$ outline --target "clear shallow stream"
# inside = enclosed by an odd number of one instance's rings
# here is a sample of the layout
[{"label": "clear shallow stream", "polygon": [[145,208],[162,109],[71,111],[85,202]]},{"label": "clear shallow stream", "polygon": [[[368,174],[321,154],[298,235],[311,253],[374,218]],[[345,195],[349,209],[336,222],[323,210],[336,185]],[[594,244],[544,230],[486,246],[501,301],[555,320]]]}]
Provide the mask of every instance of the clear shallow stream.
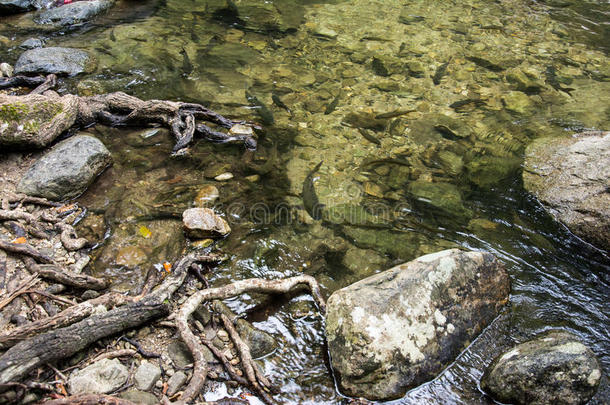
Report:
[{"label": "clear shallow stream", "polygon": [[[223,2],[168,0],[164,2],[119,2],[108,14],[84,26],[46,32],[47,44],[87,49],[99,59],[96,72],[64,81],[61,91],[84,95],[121,90],[140,97],[200,102],[232,118],[264,122],[266,129],[254,154],[235,146],[197,143],[186,158],[169,158],[172,142],[166,130],[88,129],[111,149],[116,162],[80,200],[108,229],[104,243],[94,250],[94,272],[115,278],[117,288],[137,290],[150,267],[178,258],[188,247],[178,219],[205,184],[214,184],[221,192],[215,208],[229,220],[233,233],[213,247],[230,255],[230,260],[209,275],[212,285],[249,277],[281,277],[304,273],[317,276],[327,293],[419,255],[455,246],[494,252],[505,262],[512,279],[511,306],[437,379],[408,393],[399,403],[492,403],[477,387],[483,368],[504,348],[549,328],[563,328],[578,334],[598,356],[607,374],[610,367],[609,319],[610,261],[608,254],[585,244],[551,219],[522,187],[521,170],[524,149],[532,139],[590,129],[610,129],[609,3],[602,1],[347,1],[343,2],[281,1],[245,16],[229,11]],[[282,390],[277,399],[289,403],[340,403],[328,368],[322,323],[307,296],[272,299],[252,295],[229,303],[279,340],[279,350],[262,360],[272,381]],[[319,200],[327,205],[325,221],[314,221],[306,215],[300,195],[307,173],[322,160],[315,185]],[[16,45],[38,32],[23,25],[18,17],[3,19],[0,31],[8,39],[0,57],[14,63],[20,52]],[[610,391],[605,380],[594,402],[603,404]],[[266,106],[274,118],[254,106],[248,95],[253,95]],[[233,172],[233,180],[218,183],[212,177],[223,172]]]}]

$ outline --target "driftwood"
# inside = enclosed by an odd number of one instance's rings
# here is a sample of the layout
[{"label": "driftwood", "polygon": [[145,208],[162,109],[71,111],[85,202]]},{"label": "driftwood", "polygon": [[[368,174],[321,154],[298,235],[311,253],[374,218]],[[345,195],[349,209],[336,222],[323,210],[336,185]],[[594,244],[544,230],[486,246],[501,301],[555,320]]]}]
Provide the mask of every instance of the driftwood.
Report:
[{"label": "driftwood", "polygon": [[30,272],[39,274],[43,278],[55,281],[65,285],[86,289],[101,290],[107,288],[108,284],[105,280],[83,274],[76,273],[60,268],[59,266],[53,263],[47,264],[37,264],[34,260],[29,257],[23,257],[22,259]]}]

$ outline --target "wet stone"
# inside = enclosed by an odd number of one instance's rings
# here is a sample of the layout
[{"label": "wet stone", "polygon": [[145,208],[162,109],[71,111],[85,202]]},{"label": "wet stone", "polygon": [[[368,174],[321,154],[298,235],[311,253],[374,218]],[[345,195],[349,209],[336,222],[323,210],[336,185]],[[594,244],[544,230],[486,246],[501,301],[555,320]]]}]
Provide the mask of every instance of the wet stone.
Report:
[{"label": "wet stone", "polygon": [[19,47],[23,49],[29,49],[40,48],[44,46],[44,42],[40,39],[36,38],[29,38],[20,44]]},{"label": "wet stone", "polygon": [[91,72],[95,69],[97,63],[93,57],[88,53],[79,49],[56,47],[48,47],[44,48],[37,48],[26,51],[20,56],[15,65],[15,74],[31,74],[40,73],[47,74],[52,73],[56,74],[75,75],[80,73]]},{"label": "wet stone", "polygon": [[90,0],[86,1],[79,1],[67,4],[41,12],[35,19],[36,23],[45,25],[66,26],[70,26],[85,22],[102,13],[111,7],[114,2],[110,0]]},{"label": "wet stone", "polygon": [[487,369],[481,381],[481,387],[495,399],[503,403],[512,403],[522,405],[540,405],[544,404],[575,405],[587,403],[594,395],[600,382],[602,371],[600,364],[593,352],[570,333],[562,331],[551,331],[538,336],[534,339],[516,346],[497,357]]},{"label": "wet stone", "polygon": [[203,207],[211,205],[218,199],[219,195],[219,191],[215,186],[211,185],[204,185],[198,192],[195,198],[194,203],[195,207]]},{"label": "wet stone", "polygon": [[134,381],[137,388],[141,390],[146,391],[150,390],[161,376],[161,370],[157,365],[147,361],[143,361],[137,369],[134,376]]},{"label": "wet stone", "polygon": [[133,403],[147,405],[156,405],[159,403],[159,399],[154,395],[148,392],[137,390],[130,390],[124,392],[120,394],[120,398],[130,401]]},{"label": "wet stone", "polygon": [[194,238],[223,237],[227,235],[231,232],[231,229],[226,221],[214,213],[214,211],[208,208],[191,208],[183,212],[183,226],[188,236]]},{"label": "wet stone", "polygon": [[128,369],[117,359],[103,359],[81,370],[75,372],[71,374],[68,383],[70,393],[74,395],[83,394],[107,394],[119,388],[127,381],[129,374]]},{"label": "wet stone", "polygon": [[173,341],[168,347],[168,354],[173,363],[175,367],[180,369],[185,368],[193,363],[193,358],[187,346],[183,342],[179,341]]},{"label": "wet stone", "polygon": [[178,371],[169,378],[168,382],[168,386],[167,395],[170,397],[178,392],[186,382],[188,377],[184,372]]},{"label": "wet stone", "polygon": [[136,246],[131,245],[121,248],[118,252],[115,261],[117,265],[129,267],[134,267],[141,264],[145,263],[147,259],[146,253],[140,248]]},{"label": "wet stone", "polygon": [[9,64],[4,62],[5,63],[0,63],[0,77],[12,77],[14,72],[14,71],[13,67]]},{"label": "wet stone", "polygon": [[32,196],[37,196],[59,201],[67,200],[81,195],[95,179],[112,161],[110,153],[101,141],[89,135],[77,135],[60,142],[48,151],[31,166],[25,174],[18,185],[18,191]]},{"label": "wet stone", "polygon": [[407,390],[435,377],[489,324],[508,300],[510,289],[508,274],[492,254],[453,249],[430,254],[365,279],[333,293],[329,299],[326,317],[326,330],[332,366],[336,374],[341,391],[350,396],[360,396],[374,400],[395,399],[405,394]]}]

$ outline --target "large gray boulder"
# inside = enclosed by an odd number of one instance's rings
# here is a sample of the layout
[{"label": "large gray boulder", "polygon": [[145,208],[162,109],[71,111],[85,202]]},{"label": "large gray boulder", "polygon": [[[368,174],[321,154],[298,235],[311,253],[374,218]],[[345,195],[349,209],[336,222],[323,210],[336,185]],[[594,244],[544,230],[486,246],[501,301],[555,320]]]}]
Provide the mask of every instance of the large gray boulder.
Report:
[{"label": "large gray boulder", "polygon": [[112,7],[114,1],[108,0],[90,0],[88,1],[80,1],[43,11],[35,18],[35,22],[39,24],[59,26],[69,26],[82,23],[88,21]]},{"label": "large gray boulder", "polygon": [[497,357],[487,369],[481,381],[481,387],[495,399],[503,403],[523,404],[534,405],[539,404],[574,405],[587,403],[594,395],[601,379],[602,371],[600,365],[593,352],[579,341],[577,337],[567,332],[559,331],[550,331],[517,346]]},{"label": "large gray boulder", "polygon": [[329,299],[326,320],[326,331],[332,367],[342,392],[350,396],[363,397],[373,400],[388,400],[403,396],[408,389],[434,378],[495,318],[508,299],[510,288],[508,275],[501,264],[490,253],[468,252],[452,249],[427,255],[367,278],[333,293]]},{"label": "large gray boulder", "polygon": [[70,393],[74,395],[85,394],[104,394],[109,393],[121,387],[127,381],[129,374],[128,369],[116,359],[103,359],[81,370],[74,372],[70,377],[68,383]]},{"label": "large gray boulder", "polygon": [[523,175],[524,187],[538,198],[543,205],[554,218],[563,223],[575,234],[603,249],[610,250],[610,132],[589,132],[573,136],[557,137],[545,137],[536,140],[527,147]]},{"label": "large gray boulder", "polygon": [[25,12],[33,10],[37,8],[37,0],[0,0],[0,15],[7,15]]},{"label": "large gray boulder", "polygon": [[37,48],[26,51],[20,56],[15,65],[15,74],[53,73],[57,74],[74,75],[95,70],[96,66],[96,61],[88,52],[77,49],[58,47],[46,47],[44,48]]},{"label": "large gray boulder", "polygon": [[41,95],[10,96],[0,94],[0,146],[4,147],[23,148],[35,147],[40,148],[49,144],[53,141],[62,133],[73,125],[77,117],[78,111],[78,98],[71,95],[60,97],[49,97]]},{"label": "large gray boulder", "polygon": [[59,201],[74,198],[83,193],[94,180],[112,161],[111,154],[100,140],[88,135],[76,135],[61,142],[56,145],[35,162],[25,174],[18,185],[17,190],[28,195],[37,196]]}]

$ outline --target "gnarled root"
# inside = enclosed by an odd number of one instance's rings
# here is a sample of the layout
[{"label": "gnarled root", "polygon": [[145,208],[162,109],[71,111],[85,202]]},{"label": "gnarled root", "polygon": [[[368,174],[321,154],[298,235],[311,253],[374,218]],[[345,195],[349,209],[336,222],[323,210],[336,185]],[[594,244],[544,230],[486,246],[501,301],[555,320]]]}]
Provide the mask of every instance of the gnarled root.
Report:
[{"label": "gnarled root", "polygon": [[[325,302],[321,295],[319,284],[313,277],[302,275],[280,280],[248,279],[239,281],[220,287],[201,290],[190,297],[180,308],[175,316],[176,325],[183,340],[193,355],[194,361],[193,375],[187,387],[182,394],[180,402],[185,403],[194,400],[201,390],[207,376],[207,363],[202,352],[202,345],[200,341],[191,330],[188,324],[188,318],[202,302],[217,299],[224,299],[232,297],[248,292],[254,292],[276,294],[286,293],[304,286],[308,287],[321,312],[325,313]],[[267,398],[263,397],[266,401],[271,401],[267,394]],[[255,375],[252,380],[257,381]]]}]

